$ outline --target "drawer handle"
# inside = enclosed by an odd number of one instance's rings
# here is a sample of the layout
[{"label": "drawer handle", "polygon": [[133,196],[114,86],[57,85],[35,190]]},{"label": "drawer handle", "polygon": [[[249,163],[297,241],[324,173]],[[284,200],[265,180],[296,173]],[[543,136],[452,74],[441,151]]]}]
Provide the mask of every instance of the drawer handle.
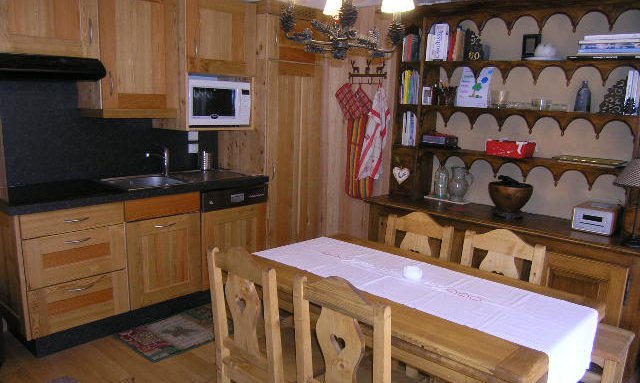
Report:
[{"label": "drawer handle", "polygon": [[89,217],[83,217],[81,218],[69,219],[65,219],[64,222],[65,223],[69,224],[74,223],[82,222],[87,220],[91,218]]},{"label": "drawer handle", "polygon": [[67,289],[68,292],[79,292],[84,291],[91,288],[95,285],[96,282],[94,282],[82,287]]},{"label": "drawer handle", "polygon": [[64,242],[67,244],[76,244],[86,242],[90,240],[91,238],[92,237],[88,237],[84,238],[75,240],[68,240]]},{"label": "drawer handle", "polygon": [[164,225],[154,225],[154,228],[159,228],[157,229],[171,227],[175,225],[176,223],[174,222],[172,223],[171,223]]}]

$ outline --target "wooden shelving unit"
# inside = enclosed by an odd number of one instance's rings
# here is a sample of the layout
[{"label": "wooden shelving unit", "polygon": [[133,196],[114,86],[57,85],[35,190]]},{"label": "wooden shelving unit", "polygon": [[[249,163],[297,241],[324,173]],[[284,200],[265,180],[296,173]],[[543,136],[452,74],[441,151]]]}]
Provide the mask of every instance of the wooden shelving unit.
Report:
[{"label": "wooden shelving unit", "polygon": [[640,62],[636,60],[614,60],[593,59],[589,60],[575,60],[525,61],[484,60],[476,61],[433,61],[425,62],[425,68],[429,69],[434,68],[440,68],[444,69],[450,79],[456,68],[468,67],[477,77],[481,69],[485,67],[495,67],[501,74],[505,83],[510,73],[514,68],[523,67],[528,69],[531,73],[535,84],[543,70],[547,68],[554,67],[560,68],[565,73],[567,84],[568,85],[577,69],[584,67],[593,67],[599,71],[604,86],[609,76],[614,69],[622,67],[640,68]]},{"label": "wooden shelving unit", "polygon": [[461,149],[448,149],[428,147],[422,147],[421,150],[431,153],[437,157],[440,163],[444,163],[450,157],[459,157],[468,169],[473,163],[479,160],[487,162],[491,166],[495,177],[503,165],[507,163],[511,163],[517,166],[521,171],[525,180],[530,172],[535,168],[540,167],[546,168],[552,175],[556,185],[564,173],[570,171],[577,171],[584,175],[586,179],[590,189],[598,177],[609,174],[616,176],[620,173],[621,169],[617,168],[598,166],[594,166],[576,163],[562,162],[554,159],[538,157],[534,157],[521,159],[493,156],[489,155],[482,151]]},{"label": "wooden shelving unit", "polygon": [[[611,122],[618,121],[628,128],[634,140],[634,153],[637,153],[640,134],[640,118],[632,116],[552,110],[473,108],[449,106],[425,105],[408,105],[396,104],[395,127],[393,137],[392,167],[403,167],[410,170],[410,177],[400,185],[392,176],[390,184],[390,195],[420,199],[430,191],[432,166],[434,157],[442,161],[453,155],[460,157],[467,166],[480,159],[488,161],[495,174],[505,162],[516,163],[525,178],[533,168],[541,166],[550,170],[556,185],[564,172],[575,170],[584,175],[590,188],[598,177],[605,174],[619,174],[619,169],[558,162],[552,159],[538,158],[520,161],[490,156],[480,151],[424,149],[400,145],[403,114],[409,110],[417,114],[420,124],[416,136],[418,143],[422,134],[435,133],[439,114],[446,125],[453,114],[462,113],[468,117],[472,129],[479,116],[487,114],[495,117],[499,132],[508,118],[516,116],[524,119],[531,134],[539,119],[552,118],[558,125],[561,137],[573,121],[584,120],[591,124],[596,139]],[[532,17],[541,29],[552,15],[562,14],[568,17],[574,29],[585,15],[595,11],[604,14],[611,28],[618,17],[627,10],[640,8],[637,4],[621,0],[604,1],[588,0],[554,1],[515,0],[496,2],[488,0],[473,0],[473,10],[466,3],[444,3],[426,7],[414,14],[411,22],[421,25],[423,37],[434,23],[448,23],[453,30],[464,20],[472,20],[481,31],[487,21],[494,18],[504,20],[509,34],[518,18]],[[604,84],[616,68],[624,67],[640,69],[640,60],[603,60],[599,59],[581,60],[532,61],[522,60],[438,61],[424,61],[425,40],[424,36],[421,44],[420,62],[399,62],[398,81],[401,81],[401,73],[405,70],[419,70],[421,74],[421,86],[438,83],[442,68],[450,79],[456,68],[469,67],[477,76],[483,67],[497,67],[505,81],[514,68],[528,68],[535,84],[543,70],[552,67],[560,68],[565,74],[568,85],[579,68],[592,67],[599,72]]]},{"label": "wooden shelving unit", "polygon": [[496,119],[500,131],[506,119],[512,116],[520,116],[526,121],[529,129],[529,133],[531,133],[537,121],[543,118],[551,118],[557,122],[562,136],[569,125],[573,120],[583,119],[590,123],[593,127],[596,139],[598,139],[600,134],[606,125],[614,121],[619,121],[625,123],[634,137],[638,135],[638,116],[597,113],[573,112],[547,110],[515,109],[507,108],[503,109],[491,108],[478,108],[426,105],[422,107],[423,112],[434,111],[438,112],[442,117],[446,125],[453,114],[458,113],[463,113],[468,117],[472,128],[479,116],[485,114],[491,115]]}]

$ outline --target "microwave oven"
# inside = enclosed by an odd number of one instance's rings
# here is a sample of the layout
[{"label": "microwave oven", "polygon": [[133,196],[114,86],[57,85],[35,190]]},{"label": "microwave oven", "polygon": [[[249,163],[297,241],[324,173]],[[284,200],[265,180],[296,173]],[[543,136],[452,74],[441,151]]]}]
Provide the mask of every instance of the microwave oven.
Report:
[{"label": "microwave oven", "polygon": [[190,126],[236,126],[249,125],[251,116],[251,83],[244,79],[196,75],[189,75],[188,84],[189,95],[188,100],[188,121]]}]

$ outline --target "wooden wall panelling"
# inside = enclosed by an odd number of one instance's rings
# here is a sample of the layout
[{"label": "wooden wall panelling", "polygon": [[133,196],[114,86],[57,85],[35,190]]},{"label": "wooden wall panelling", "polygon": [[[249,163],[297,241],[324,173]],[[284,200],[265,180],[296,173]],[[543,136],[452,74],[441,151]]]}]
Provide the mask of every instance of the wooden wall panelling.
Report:
[{"label": "wooden wall panelling", "polygon": [[92,57],[97,58],[99,54],[98,0],[58,0],[54,1],[42,0],[1,0],[0,6],[0,51],[7,52],[41,54],[80,57]]},{"label": "wooden wall panelling", "polygon": [[1,315],[7,322],[10,328],[16,329],[25,336],[27,340],[32,339],[27,305],[22,303],[27,303],[25,273],[23,264],[22,247],[20,236],[20,226],[18,217],[0,213],[0,311]]}]

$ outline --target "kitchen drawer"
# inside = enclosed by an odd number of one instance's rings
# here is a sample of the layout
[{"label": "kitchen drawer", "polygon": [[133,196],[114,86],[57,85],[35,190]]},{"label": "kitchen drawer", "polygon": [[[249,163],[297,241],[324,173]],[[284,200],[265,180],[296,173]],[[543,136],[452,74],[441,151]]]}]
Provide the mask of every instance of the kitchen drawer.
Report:
[{"label": "kitchen drawer", "polygon": [[180,194],[127,201],[125,203],[125,216],[127,222],[143,220],[153,218],[196,212],[200,210],[200,192],[193,192],[191,193]]},{"label": "kitchen drawer", "polygon": [[33,339],[38,338],[63,330],[129,311],[129,302],[126,269],[105,274],[27,292],[27,301]]},{"label": "kitchen drawer", "polygon": [[27,286],[27,290],[31,290],[126,268],[126,252],[124,224],[115,225],[32,239],[23,241],[23,253]]},{"label": "kitchen drawer", "polygon": [[49,235],[64,233],[97,227],[121,223],[124,221],[123,206],[121,202],[77,208],[25,215],[20,216],[21,235],[22,239],[26,239]]}]

